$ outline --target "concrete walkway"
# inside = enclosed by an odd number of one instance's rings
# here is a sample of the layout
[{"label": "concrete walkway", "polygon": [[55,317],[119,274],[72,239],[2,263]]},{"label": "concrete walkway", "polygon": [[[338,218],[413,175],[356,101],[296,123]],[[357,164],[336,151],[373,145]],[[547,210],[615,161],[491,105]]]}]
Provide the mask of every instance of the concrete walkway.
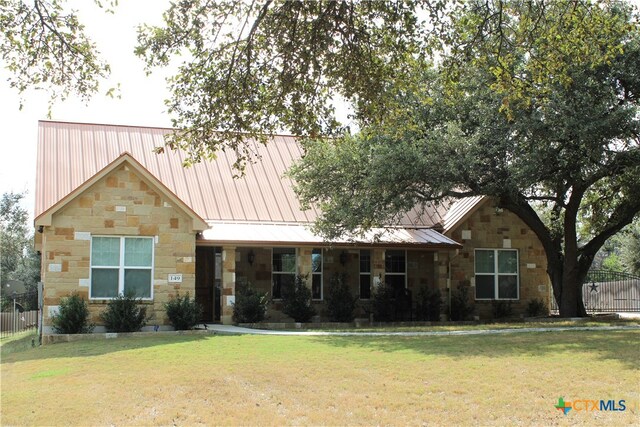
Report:
[{"label": "concrete walkway", "polygon": [[591,331],[634,330],[640,330],[640,325],[614,326],[561,327],[535,328],[494,329],[478,330],[438,331],[407,331],[403,332],[383,331],[378,332],[360,331],[313,331],[299,330],[291,331],[255,329],[229,325],[207,324],[207,329],[221,335],[266,335],[289,336],[340,336],[344,337],[355,336],[381,337],[388,336],[400,336],[404,337],[423,336],[471,335],[509,334],[518,333],[541,332]]}]

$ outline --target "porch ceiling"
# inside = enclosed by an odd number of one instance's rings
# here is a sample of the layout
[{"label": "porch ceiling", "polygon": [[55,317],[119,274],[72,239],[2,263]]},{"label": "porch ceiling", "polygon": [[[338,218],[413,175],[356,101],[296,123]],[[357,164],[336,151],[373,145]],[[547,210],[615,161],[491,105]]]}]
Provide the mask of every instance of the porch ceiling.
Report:
[{"label": "porch ceiling", "polygon": [[406,228],[400,227],[375,229],[368,232],[362,237],[338,239],[330,242],[315,234],[310,229],[310,224],[254,223],[225,222],[209,222],[210,228],[203,231],[201,241],[247,245],[360,245],[393,246],[457,249],[463,246],[433,229],[425,228]]}]

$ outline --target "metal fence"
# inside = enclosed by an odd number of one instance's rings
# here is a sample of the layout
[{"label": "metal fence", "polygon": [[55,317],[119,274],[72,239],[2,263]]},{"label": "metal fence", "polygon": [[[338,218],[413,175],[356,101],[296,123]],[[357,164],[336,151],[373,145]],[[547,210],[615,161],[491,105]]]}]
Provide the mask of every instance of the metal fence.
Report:
[{"label": "metal fence", "polygon": [[39,318],[38,303],[38,296],[37,292],[31,292],[27,293],[2,297],[1,304],[2,311],[0,313],[0,337],[4,337],[30,330],[37,330]]},{"label": "metal fence", "polygon": [[[588,274],[582,287],[583,299],[586,311],[590,314],[620,312],[640,312],[640,277],[631,274],[604,270],[591,270]],[[555,298],[552,298],[551,313],[558,314],[558,308]]]}]

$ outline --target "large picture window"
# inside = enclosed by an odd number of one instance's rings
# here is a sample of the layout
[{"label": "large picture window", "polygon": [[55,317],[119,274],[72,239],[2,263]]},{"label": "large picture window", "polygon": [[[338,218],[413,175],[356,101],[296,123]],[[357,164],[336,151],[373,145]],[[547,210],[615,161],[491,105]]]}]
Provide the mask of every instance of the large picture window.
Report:
[{"label": "large picture window", "polygon": [[322,275],[323,271],[323,264],[322,249],[313,249],[311,257],[312,273],[312,298],[315,300],[323,300],[323,279]]},{"label": "large picture window", "polygon": [[296,252],[295,248],[274,248],[272,254],[272,298],[281,300],[283,289],[286,293],[286,289],[292,289],[295,283],[296,265]]},{"label": "large picture window", "polygon": [[476,299],[519,299],[519,292],[518,250],[488,249],[479,249],[475,251],[475,279]]},{"label": "large picture window", "polygon": [[121,294],[133,293],[137,298],[152,299],[153,259],[153,253],[154,241],[152,237],[105,237],[93,236],[91,242],[91,274],[90,299],[109,299],[114,298]]}]

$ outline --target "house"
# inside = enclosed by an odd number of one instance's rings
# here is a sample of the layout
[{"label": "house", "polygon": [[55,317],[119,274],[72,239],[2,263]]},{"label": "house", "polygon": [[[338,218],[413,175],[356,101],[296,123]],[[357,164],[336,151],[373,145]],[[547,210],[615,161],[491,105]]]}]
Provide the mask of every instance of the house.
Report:
[{"label": "house", "polygon": [[470,295],[481,318],[491,317],[493,300],[511,301],[516,313],[522,314],[531,299],[542,299],[549,305],[550,291],[544,251],[533,232],[512,213],[497,209],[490,198],[476,197],[408,212],[397,227],[356,240],[326,242],[307,229],[317,216],[315,209],[302,210],[292,190],[292,181],[282,175],[302,153],[294,136],[275,136],[267,146],[254,144],[261,161],[247,164],[245,177],[234,179],[231,165],[235,158],[222,151],[217,159],[183,168],[184,153],[170,150],[158,155],[153,149],[164,145],[164,136],[172,129],[40,121],[39,126],[35,212],[36,246],[42,257],[45,330],[51,330],[51,315],[56,313],[61,298],[76,291],[88,300],[94,323],[110,299],[126,290],[133,290],[148,305],[152,325],[168,325],[162,305],[177,293],[194,295],[204,308],[204,321],[231,323],[236,283],[248,282],[271,296],[270,321],[285,320],[279,301],[282,287],[298,274],[308,275],[314,303],[321,313],[328,284],[334,273],[346,273],[353,293],[365,302],[380,281],[415,293],[422,287],[439,288],[445,296],[460,283],[471,286]]}]

